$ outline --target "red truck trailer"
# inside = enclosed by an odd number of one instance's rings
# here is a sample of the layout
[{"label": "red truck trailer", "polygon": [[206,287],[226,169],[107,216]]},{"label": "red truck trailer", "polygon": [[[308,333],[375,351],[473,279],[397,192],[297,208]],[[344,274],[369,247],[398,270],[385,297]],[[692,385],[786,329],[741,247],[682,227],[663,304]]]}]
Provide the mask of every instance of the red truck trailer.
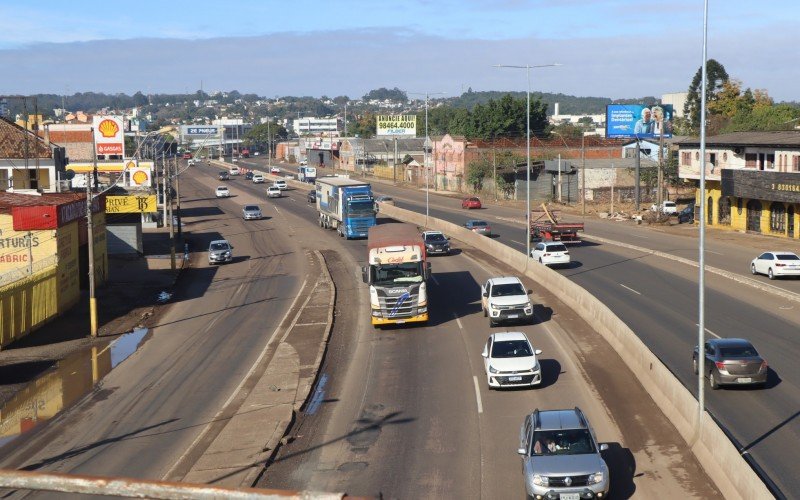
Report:
[{"label": "red truck trailer", "polygon": [[567,222],[560,220],[560,215],[558,211],[552,211],[543,203],[540,210],[532,210],[530,220],[530,236],[531,240],[571,242],[580,242],[580,238],[577,231],[584,231],[584,222]]}]

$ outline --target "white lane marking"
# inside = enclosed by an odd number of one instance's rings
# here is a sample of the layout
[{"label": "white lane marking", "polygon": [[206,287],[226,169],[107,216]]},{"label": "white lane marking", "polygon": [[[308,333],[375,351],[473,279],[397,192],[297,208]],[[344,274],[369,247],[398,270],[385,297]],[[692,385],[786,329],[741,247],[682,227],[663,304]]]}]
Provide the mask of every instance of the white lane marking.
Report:
[{"label": "white lane marking", "polygon": [[280,212],[277,206],[274,206],[274,207],[276,211],[276,212],[280,213]]},{"label": "white lane marking", "polygon": [[[721,338],[721,337],[709,329],[707,328],[705,328],[705,331],[713,336],[718,339]],[[699,327],[699,324],[694,325]]]},{"label": "white lane marking", "polygon": [[461,323],[459,318],[454,311],[453,315],[455,318],[459,328],[463,330],[463,328],[462,323]]},{"label": "white lane marking", "polygon": [[526,245],[524,244],[526,243],[515,240],[508,240],[514,243],[516,243],[520,245]]},{"label": "white lane marking", "polygon": [[477,404],[478,410],[479,415],[483,412],[482,403],[480,395],[479,383],[477,377],[478,376],[473,376],[474,385],[475,389]]},{"label": "white lane marking", "polygon": [[637,294],[637,295],[641,295],[641,293],[625,285],[620,283],[620,287],[621,286]]},{"label": "white lane marking", "polygon": [[436,285],[438,286],[440,285],[438,281],[435,276],[436,275],[431,274],[431,278]]},{"label": "white lane marking", "polygon": [[710,253],[722,256],[725,254],[719,252],[713,251],[706,249],[705,251],[708,253]]},{"label": "white lane marking", "polygon": [[642,238],[647,238],[650,236],[646,235],[641,235],[634,233],[628,233],[632,236]]}]

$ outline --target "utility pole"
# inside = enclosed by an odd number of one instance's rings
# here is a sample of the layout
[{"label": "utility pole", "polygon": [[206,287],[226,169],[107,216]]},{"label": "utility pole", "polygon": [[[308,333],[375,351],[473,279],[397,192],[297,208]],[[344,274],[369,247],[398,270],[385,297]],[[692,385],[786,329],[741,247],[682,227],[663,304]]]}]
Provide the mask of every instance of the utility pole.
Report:
[{"label": "utility pole", "polygon": [[558,157],[558,200],[560,204],[562,201],[562,187],[561,166],[561,155],[559,152]]},{"label": "utility pole", "polygon": [[394,149],[393,170],[393,182],[396,186],[397,182],[396,173],[397,173],[396,169],[398,153],[398,146],[397,139],[398,138],[394,137]]},{"label": "utility pole", "polygon": [[664,119],[661,123],[659,139],[659,157],[657,181],[657,195],[656,199],[659,210],[661,210],[663,199],[663,178],[664,156],[664,124],[666,120]]},{"label": "utility pole", "polygon": [[583,135],[582,138],[581,152],[582,166],[581,184],[582,212],[585,217],[586,209],[586,203],[585,178],[586,174],[585,159],[585,135]]},{"label": "utility pole", "polygon": [[640,142],[637,136],[636,140],[635,157],[635,210],[638,212],[640,209],[640,173],[641,159],[640,155],[641,153]]},{"label": "utility pole", "polygon": [[[92,202],[91,177],[87,172],[86,177],[86,205],[87,227],[88,262],[89,284],[90,325],[90,333],[92,337],[97,337],[97,311],[95,293],[94,251],[94,244]],[[91,128],[92,135],[93,161],[93,169],[96,174],[97,171],[97,163],[96,142],[94,138],[94,129]]]},{"label": "utility pole", "polygon": [[497,184],[496,163],[496,159],[495,138],[493,133],[492,142],[492,150],[493,172],[493,182],[494,198],[496,203],[498,201],[497,190]]},{"label": "utility pole", "polygon": [[179,175],[178,168],[178,160],[176,155],[174,158],[174,163],[176,175],[175,175],[177,206],[177,231],[179,239],[182,235],[182,232],[180,198]]},{"label": "utility pole", "polygon": [[[167,176],[166,165],[163,156],[163,151],[162,153],[162,185],[163,219],[163,228],[168,224],[167,213]],[[154,157],[154,162],[157,162],[157,156]]]}]

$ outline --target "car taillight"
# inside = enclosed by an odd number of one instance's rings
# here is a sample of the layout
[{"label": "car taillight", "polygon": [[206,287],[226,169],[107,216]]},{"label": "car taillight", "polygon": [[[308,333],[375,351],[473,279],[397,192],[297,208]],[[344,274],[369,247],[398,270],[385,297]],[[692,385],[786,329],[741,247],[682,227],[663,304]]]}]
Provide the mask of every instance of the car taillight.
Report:
[{"label": "car taillight", "polygon": [[725,364],[724,362],[716,361],[715,364],[718,370],[719,368],[720,370],[725,369]]},{"label": "car taillight", "polygon": [[768,367],[768,364],[764,359],[760,365],[759,372],[763,372],[767,371]]}]

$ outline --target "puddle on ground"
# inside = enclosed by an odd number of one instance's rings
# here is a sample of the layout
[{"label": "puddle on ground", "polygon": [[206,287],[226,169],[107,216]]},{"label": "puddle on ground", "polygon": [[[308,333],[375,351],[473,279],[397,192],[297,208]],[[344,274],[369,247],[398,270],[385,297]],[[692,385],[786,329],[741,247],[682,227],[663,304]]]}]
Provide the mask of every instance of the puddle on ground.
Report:
[{"label": "puddle on ground", "polygon": [[79,351],[56,363],[54,367],[46,371],[30,382],[5,403],[0,409],[0,449],[20,435],[34,428],[39,424],[52,418],[90,392],[98,382],[114,368],[133,354],[140,345],[149,330],[144,328],[138,328],[129,333],[124,334],[110,342]]}]

